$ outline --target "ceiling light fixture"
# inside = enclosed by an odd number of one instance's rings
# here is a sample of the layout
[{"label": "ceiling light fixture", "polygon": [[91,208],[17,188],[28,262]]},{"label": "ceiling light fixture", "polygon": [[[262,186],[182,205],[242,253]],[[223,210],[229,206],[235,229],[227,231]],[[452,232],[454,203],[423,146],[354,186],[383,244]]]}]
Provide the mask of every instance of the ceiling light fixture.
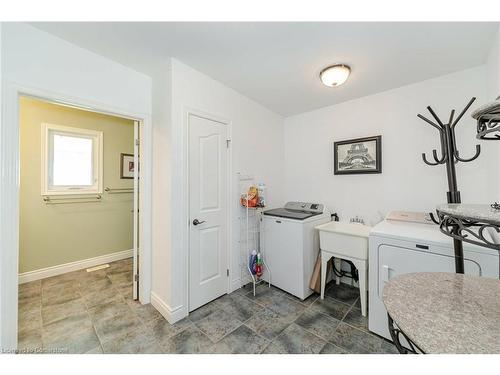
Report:
[{"label": "ceiling light fixture", "polygon": [[320,78],[322,82],[325,86],[332,87],[339,86],[346,82],[350,74],[351,69],[348,65],[342,64],[335,64],[337,65],[330,66],[324,69],[320,73]]}]

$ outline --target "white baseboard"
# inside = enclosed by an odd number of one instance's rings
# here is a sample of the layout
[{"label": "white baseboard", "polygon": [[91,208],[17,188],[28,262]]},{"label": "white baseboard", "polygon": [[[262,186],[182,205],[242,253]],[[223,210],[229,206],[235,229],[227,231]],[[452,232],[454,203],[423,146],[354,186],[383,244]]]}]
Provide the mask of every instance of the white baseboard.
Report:
[{"label": "white baseboard", "polygon": [[153,292],[151,292],[151,303],[154,308],[171,324],[175,323],[186,317],[187,315],[182,305],[178,306],[174,308],[170,308],[166,303]]},{"label": "white baseboard", "polygon": [[42,279],[58,275],[91,267],[99,265],[132,257],[133,255],[133,249],[130,249],[92,258],[82,260],[45,268],[27,272],[19,274],[19,284]]}]

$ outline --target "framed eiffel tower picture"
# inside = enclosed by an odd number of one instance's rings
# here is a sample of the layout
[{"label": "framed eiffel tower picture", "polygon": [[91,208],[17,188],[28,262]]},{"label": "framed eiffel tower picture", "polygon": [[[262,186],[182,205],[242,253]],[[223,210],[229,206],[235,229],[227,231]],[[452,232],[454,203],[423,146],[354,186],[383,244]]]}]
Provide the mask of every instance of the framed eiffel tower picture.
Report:
[{"label": "framed eiffel tower picture", "polygon": [[382,173],[382,136],[375,136],[334,142],[334,175],[357,174]]}]

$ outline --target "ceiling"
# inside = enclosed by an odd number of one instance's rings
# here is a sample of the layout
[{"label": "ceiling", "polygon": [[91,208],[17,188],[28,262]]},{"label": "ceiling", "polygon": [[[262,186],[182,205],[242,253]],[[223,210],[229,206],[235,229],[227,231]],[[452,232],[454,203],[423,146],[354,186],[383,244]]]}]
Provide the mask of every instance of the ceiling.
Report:
[{"label": "ceiling", "polygon": [[[284,22],[262,23],[181,23],[163,22],[155,23],[131,22],[115,23],[90,23],[31,23],[36,27],[137,70],[150,75],[169,57],[174,57],[234,89],[280,115],[289,116],[483,64],[499,23],[344,23],[340,22],[322,23],[294,23]],[[329,88],[322,85],[317,75],[323,68],[334,63],[344,63],[351,66],[353,73],[345,85],[335,88]]]}]

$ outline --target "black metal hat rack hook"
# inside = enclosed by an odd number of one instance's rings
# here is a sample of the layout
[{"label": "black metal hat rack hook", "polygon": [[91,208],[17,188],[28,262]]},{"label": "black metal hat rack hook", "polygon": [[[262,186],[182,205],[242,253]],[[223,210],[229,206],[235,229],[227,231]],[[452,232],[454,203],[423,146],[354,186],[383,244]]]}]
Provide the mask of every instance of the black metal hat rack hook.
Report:
[{"label": "black metal hat rack hook", "polygon": [[[476,152],[474,156],[470,158],[462,158],[457,150],[455,134],[455,128],[460,120],[476,99],[474,96],[454,120],[455,110],[452,110],[449,119],[447,123],[443,123],[430,106],[426,107],[436,122],[434,122],[419,114],[417,116],[438,130],[440,135],[440,139],[441,151],[439,156],[436,149],[432,150],[434,162],[429,162],[424,152],[421,159],[428,165],[433,166],[446,164],[448,186],[447,199],[448,203],[461,203],[460,191],[458,191],[455,164],[459,162],[470,162],[476,159],[480,154],[481,150],[480,145],[476,145]],[[464,264],[462,242],[458,240],[454,240],[456,267],[456,273],[464,273]],[[432,220],[438,224],[437,220],[431,215]]]},{"label": "black metal hat rack hook", "polygon": [[434,166],[442,164],[446,164],[449,190],[447,194],[448,203],[461,203],[460,193],[457,188],[457,184],[455,166],[456,162],[470,162],[476,159],[480,154],[481,150],[480,145],[476,145],[476,152],[474,156],[470,158],[462,158],[457,150],[455,134],[455,129],[458,123],[469,108],[477,98],[473,97],[459,115],[454,120],[455,110],[451,111],[448,123],[443,123],[430,106],[426,107],[437,123],[434,122],[419,114],[417,116],[434,127],[439,131],[440,136],[441,152],[439,157],[436,149],[432,150],[434,162],[429,162],[426,157],[425,153],[422,153],[422,160],[428,165]]}]

